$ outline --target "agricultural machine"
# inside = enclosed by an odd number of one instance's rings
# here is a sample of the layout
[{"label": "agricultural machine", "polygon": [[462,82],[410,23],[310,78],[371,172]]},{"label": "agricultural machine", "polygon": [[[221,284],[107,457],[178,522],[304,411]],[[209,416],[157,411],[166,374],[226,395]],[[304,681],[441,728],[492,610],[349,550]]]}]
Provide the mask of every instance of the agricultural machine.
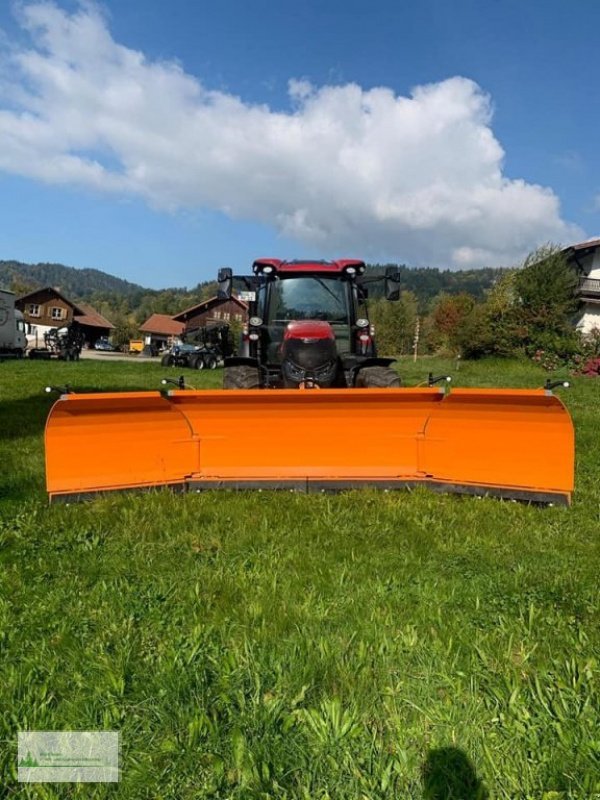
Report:
[{"label": "agricultural machine", "polygon": [[185,343],[175,345],[161,357],[161,366],[169,366],[184,367],[198,370],[207,369],[211,370],[223,364],[223,360],[233,352],[230,328],[228,324],[212,324],[186,334]]},{"label": "agricultural machine", "polygon": [[82,328],[78,322],[74,321],[69,325],[58,328],[52,328],[44,334],[45,348],[34,348],[29,351],[29,357],[32,359],[43,359],[48,360],[53,358],[66,361],[78,361],[85,341],[85,336]]},{"label": "agricultural machine", "polygon": [[[386,490],[425,485],[437,491],[496,496],[533,502],[569,504],[573,488],[574,438],[570,416],[550,384],[540,389],[451,388],[437,385],[434,378],[415,388],[401,388],[390,358],[379,357],[365,304],[370,278],[362,261],[294,262],[263,259],[254,262],[252,274],[237,279],[228,268],[219,271],[220,296],[230,297],[236,280],[243,284],[239,297],[248,303],[250,315],[238,355],[225,358],[224,387],[227,391],[186,389],[184,380],[164,379],[164,391],[85,394],[64,392],[51,410],[46,429],[47,486],[51,499],[70,499],[101,491],[165,486],[196,491],[219,488],[278,489],[313,492],[372,486]],[[391,270],[383,277],[387,299],[399,298],[398,276]]]}]

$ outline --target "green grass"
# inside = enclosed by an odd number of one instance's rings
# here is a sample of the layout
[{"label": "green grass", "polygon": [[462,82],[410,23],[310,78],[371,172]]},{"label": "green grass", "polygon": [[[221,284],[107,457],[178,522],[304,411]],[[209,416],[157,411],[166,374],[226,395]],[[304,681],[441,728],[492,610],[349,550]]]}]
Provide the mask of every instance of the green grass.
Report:
[{"label": "green grass", "polygon": [[[600,385],[592,379],[578,379],[565,398],[576,424],[578,447],[576,490],[573,507],[544,509],[506,502],[435,495],[426,491],[383,495],[369,490],[326,497],[255,493],[174,496],[168,492],[106,497],[80,505],[48,507],[43,486],[43,427],[51,399],[40,391],[46,383],[71,383],[78,388],[157,388],[165,370],[151,364],[82,362],[78,364],[0,363],[0,772],[6,797],[233,798],[364,798],[547,798],[590,798],[600,793],[600,580],[600,471],[597,456]],[[19,785],[16,781],[16,732],[22,730],[104,729],[122,732],[122,779],[119,785]],[[430,360],[400,365],[408,384],[429,372],[453,372],[456,385],[539,386],[546,375],[523,362],[452,363]],[[187,374],[196,385],[217,385],[219,373]]]}]

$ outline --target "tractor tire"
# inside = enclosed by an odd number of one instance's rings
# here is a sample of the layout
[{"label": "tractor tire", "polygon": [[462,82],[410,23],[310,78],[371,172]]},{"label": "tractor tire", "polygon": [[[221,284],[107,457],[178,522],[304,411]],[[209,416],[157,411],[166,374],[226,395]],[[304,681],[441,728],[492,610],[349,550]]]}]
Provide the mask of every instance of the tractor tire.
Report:
[{"label": "tractor tire", "polygon": [[217,360],[214,355],[209,355],[205,357],[205,365],[206,369],[212,370],[216,369],[217,365]]},{"label": "tractor tire", "polygon": [[161,359],[161,366],[164,367],[168,367],[173,366],[174,362],[173,356],[171,354],[167,353],[168,354],[163,355]]},{"label": "tractor tire", "polygon": [[366,367],[358,372],[356,383],[356,388],[398,388],[401,384],[400,376],[390,367],[376,366],[371,367]]},{"label": "tractor tire", "polygon": [[256,389],[260,388],[260,377],[258,368],[250,366],[243,365],[237,366],[225,367],[224,374],[223,389]]},{"label": "tractor tire", "polygon": [[189,365],[192,369],[201,370],[205,369],[205,364],[204,359],[202,355],[199,355],[194,357],[194,358],[190,360]]}]

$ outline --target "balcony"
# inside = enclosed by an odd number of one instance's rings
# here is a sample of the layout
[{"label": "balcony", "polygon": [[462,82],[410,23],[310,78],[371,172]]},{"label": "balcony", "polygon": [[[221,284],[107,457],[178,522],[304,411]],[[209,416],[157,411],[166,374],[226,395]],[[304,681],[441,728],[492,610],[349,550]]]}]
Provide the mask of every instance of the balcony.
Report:
[{"label": "balcony", "polygon": [[580,297],[600,301],[600,279],[588,278],[581,278],[579,282],[578,293]]}]

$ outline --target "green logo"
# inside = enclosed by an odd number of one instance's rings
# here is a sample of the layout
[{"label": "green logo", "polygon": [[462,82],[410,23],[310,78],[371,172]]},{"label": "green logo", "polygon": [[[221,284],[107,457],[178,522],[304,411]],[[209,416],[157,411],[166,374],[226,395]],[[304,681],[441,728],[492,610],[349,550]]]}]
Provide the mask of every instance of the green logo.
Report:
[{"label": "green logo", "polygon": [[38,761],[32,757],[31,753],[28,751],[26,758],[22,758],[20,762],[19,760],[18,766],[23,767],[35,767],[39,766]]}]

